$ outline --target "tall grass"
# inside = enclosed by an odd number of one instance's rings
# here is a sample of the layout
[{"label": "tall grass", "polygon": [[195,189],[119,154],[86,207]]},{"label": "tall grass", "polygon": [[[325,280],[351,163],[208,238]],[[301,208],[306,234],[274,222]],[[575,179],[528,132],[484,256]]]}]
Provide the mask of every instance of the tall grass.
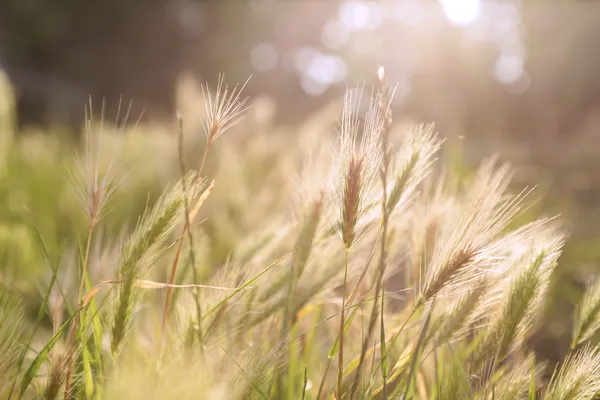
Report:
[{"label": "tall grass", "polygon": [[[122,171],[114,168],[120,151],[111,151],[104,169],[101,139],[121,143],[127,131],[116,125],[121,136],[113,136],[107,125],[87,124],[88,145],[76,164],[72,179],[87,221],[87,235],[74,243],[77,271],[69,281],[63,264],[47,254],[53,272],[31,331],[21,316],[27,300],[4,288],[0,293],[0,393],[4,398],[91,399],[141,398],[246,399],[459,399],[593,399],[600,390],[600,358],[593,338],[599,326],[598,284],[591,284],[577,311],[569,356],[552,371],[527,344],[535,330],[565,238],[556,218],[543,218],[519,225],[519,216],[531,203],[531,191],[510,192],[511,168],[494,160],[484,163],[470,179],[453,177],[436,161],[443,143],[431,124],[399,129],[389,108],[395,92],[381,69],[378,90],[366,96],[362,88],[347,90],[336,131],[334,118],[324,118],[320,129],[312,119],[300,131],[330,131],[331,136],[306,135],[299,150],[284,133],[270,136],[261,128],[242,136],[244,117],[251,112],[237,87],[230,92],[220,76],[215,92],[203,86],[203,123],[206,139],[202,149],[183,146],[192,133],[184,132],[182,118],[168,142],[173,150],[173,180],[139,217],[133,229],[125,231],[115,251],[103,233],[104,216],[125,183],[119,184]],[[306,161],[306,148],[317,157]],[[52,328],[44,330],[46,314]],[[231,136],[215,142],[227,130]]]}]

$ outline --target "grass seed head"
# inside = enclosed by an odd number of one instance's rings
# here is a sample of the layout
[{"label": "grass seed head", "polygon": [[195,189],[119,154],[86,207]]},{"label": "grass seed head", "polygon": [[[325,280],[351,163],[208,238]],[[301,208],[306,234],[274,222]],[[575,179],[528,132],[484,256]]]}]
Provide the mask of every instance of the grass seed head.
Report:
[{"label": "grass seed head", "polygon": [[213,93],[209,88],[207,83],[201,86],[202,94],[204,100],[205,114],[203,123],[208,145],[212,144],[215,140],[233,126],[245,118],[244,112],[249,108],[246,105],[247,97],[242,98],[241,94],[248,82],[250,78],[239,88],[237,84],[230,92],[229,86],[224,83],[224,75],[220,74],[218,80],[216,89]]},{"label": "grass seed head", "polygon": [[600,390],[600,356],[598,347],[589,345],[585,346],[568,356],[562,364],[554,372],[543,398],[546,400],[590,400],[594,398]]},{"label": "grass seed head", "polygon": [[373,203],[368,201],[370,190],[380,168],[381,156],[381,146],[380,137],[383,127],[383,118],[374,97],[371,97],[363,126],[360,144],[356,144],[360,132],[359,109],[362,94],[362,90],[356,90],[347,90],[344,100],[344,106],[338,132],[339,138],[339,147],[335,151],[335,163],[331,183],[331,213],[345,248],[349,249],[363,232],[362,219],[372,207]]}]

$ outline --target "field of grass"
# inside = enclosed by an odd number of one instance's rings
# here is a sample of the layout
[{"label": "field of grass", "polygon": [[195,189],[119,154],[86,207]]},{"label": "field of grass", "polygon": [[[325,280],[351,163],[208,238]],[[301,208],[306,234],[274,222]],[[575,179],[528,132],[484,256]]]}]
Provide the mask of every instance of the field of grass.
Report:
[{"label": "field of grass", "polygon": [[245,99],[242,86],[227,86],[221,78],[213,89],[203,85],[201,100],[187,104],[174,126],[121,124],[128,117],[126,104],[120,105],[122,118],[115,122],[94,118],[104,105],[92,104],[83,140],[78,146],[56,132],[13,136],[9,95],[0,104],[0,395],[10,399],[247,399],[595,399],[600,389],[600,353],[592,338],[600,326],[600,284],[591,282],[574,315],[568,356],[556,366],[528,345],[553,295],[552,282],[566,239],[559,217],[531,212],[537,194],[533,190],[512,191],[513,169],[496,159],[486,161],[474,172],[460,171],[448,156],[449,145],[432,125],[397,125],[389,106],[393,91],[380,70],[379,88],[349,88],[342,102],[327,107],[296,127],[273,127],[272,106],[267,99]]}]

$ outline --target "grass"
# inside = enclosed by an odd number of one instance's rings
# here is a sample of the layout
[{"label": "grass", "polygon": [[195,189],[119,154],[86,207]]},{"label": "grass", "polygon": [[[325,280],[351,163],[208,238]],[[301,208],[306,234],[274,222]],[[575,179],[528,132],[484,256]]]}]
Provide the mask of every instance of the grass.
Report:
[{"label": "grass", "polygon": [[[70,206],[72,234],[53,232],[45,224],[30,241],[44,247],[44,262],[52,268],[36,272],[42,295],[35,297],[24,283],[35,278],[3,274],[0,295],[0,398],[90,399],[143,398],[278,399],[594,399],[600,390],[600,357],[593,339],[600,327],[598,285],[591,282],[575,317],[570,355],[552,369],[526,344],[535,332],[565,240],[558,219],[549,216],[530,221],[520,218],[532,204],[531,191],[510,192],[511,168],[494,160],[485,163],[470,177],[455,177],[437,160],[444,143],[431,124],[398,128],[389,107],[395,92],[380,69],[378,89],[367,96],[361,88],[347,90],[336,131],[334,118],[308,121],[300,146],[291,145],[290,135],[268,133],[258,115],[269,114],[246,106],[242,85],[230,91],[220,76],[215,92],[203,85],[202,121],[195,128],[181,115],[173,136],[145,136],[137,142],[135,130],[88,119],[84,152],[52,173],[70,175],[69,185],[56,194],[56,203],[80,204],[81,214]],[[149,166],[125,160],[128,145],[145,145],[152,139],[173,151],[159,160],[161,170],[166,170],[162,195],[134,198],[120,197]],[[127,215],[134,224],[113,225],[115,216]],[[36,263],[6,257],[4,263]],[[38,318],[22,318],[28,306]],[[36,214],[25,220],[37,228]],[[130,207],[136,201],[145,204],[144,208]],[[246,123],[253,134],[242,135]]]}]

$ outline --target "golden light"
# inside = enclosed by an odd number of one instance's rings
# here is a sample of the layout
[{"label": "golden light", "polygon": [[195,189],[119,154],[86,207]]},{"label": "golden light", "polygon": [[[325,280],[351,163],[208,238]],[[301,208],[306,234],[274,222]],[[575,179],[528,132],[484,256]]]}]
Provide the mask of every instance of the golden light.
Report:
[{"label": "golden light", "polygon": [[480,0],[439,0],[442,6],[445,14],[449,21],[455,25],[462,26],[468,25],[474,22],[480,14]]}]

